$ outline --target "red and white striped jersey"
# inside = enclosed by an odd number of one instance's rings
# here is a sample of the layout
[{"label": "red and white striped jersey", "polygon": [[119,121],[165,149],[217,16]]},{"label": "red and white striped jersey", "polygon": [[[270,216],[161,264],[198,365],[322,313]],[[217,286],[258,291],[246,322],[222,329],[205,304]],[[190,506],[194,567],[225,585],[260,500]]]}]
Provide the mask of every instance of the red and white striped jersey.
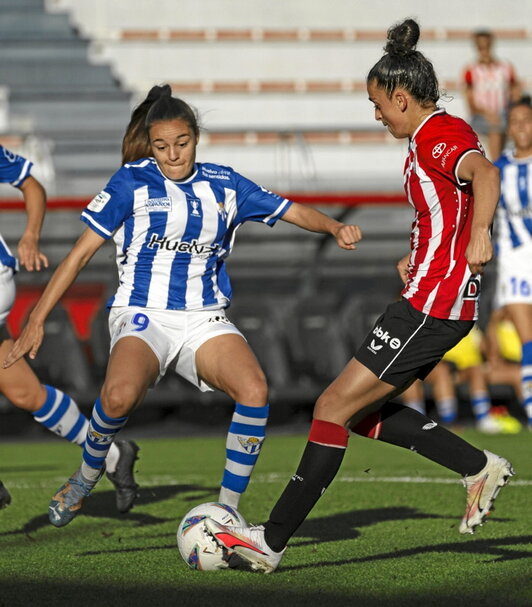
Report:
[{"label": "red and white striped jersey", "polygon": [[503,61],[496,61],[488,64],[484,63],[478,63],[469,65],[465,70],[464,75],[464,79],[467,86],[472,88],[473,96],[473,101],[476,107],[482,110],[486,110],[500,115],[505,112],[509,101],[510,89],[511,85],[516,84],[516,76],[513,67],[509,62]]},{"label": "red and white striped jersey", "polygon": [[473,320],[477,319],[480,278],[471,274],[464,254],[469,243],[473,211],[472,184],[461,182],[457,175],[459,163],[467,153],[482,153],[482,148],[475,133],[467,123],[461,119],[447,114],[444,110],[438,110],[425,119],[412,136],[404,170],[404,185],[409,202],[415,209],[415,218],[412,226],[409,277],[402,294],[417,310],[440,319],[463,320]]}]

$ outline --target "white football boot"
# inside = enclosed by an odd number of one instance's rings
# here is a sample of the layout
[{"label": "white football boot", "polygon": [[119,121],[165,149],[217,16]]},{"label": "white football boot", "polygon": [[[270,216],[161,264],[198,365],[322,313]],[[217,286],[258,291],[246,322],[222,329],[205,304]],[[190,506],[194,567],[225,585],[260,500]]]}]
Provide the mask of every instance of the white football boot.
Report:
[{"label": "white football boot", "polygon": [[234,551],[243,560],[250,565],[251,569],[265,573],[271,573],[276,569],[286,549],[280,552],[273,551],[267,544],[264,537],[264,526],[259,526],[241,527],[225,526],[217,522],[211,518],[207,518],[204,522],[208,531],[219,545],[226,548],[230,551]]},{"label": "white football boot", "polygon": [[476,475],[467,476],[462,479],[467,492],[466,510],[458,531],[463,534],[472,534],[477,526],[481,526],[485,518],[489,513],[494,501],[502,487],[508,483],[510,477],[515,475],[511,465],[507,460],[488,451],[484,450],[487,460],[486,466]]}]

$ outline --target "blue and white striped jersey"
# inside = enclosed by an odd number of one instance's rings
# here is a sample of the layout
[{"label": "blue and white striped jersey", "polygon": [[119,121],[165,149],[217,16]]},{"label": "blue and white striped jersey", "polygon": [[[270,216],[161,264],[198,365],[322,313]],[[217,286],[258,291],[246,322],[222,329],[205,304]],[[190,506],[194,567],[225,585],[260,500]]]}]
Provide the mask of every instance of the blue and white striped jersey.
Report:
[{"label": "blue and white striped jersey", "polygon": [[[9,183],[15,187],[20,187],[30,175],[31,170],[33,163],[26,159],[11,152],[0,145],[0,183]],[[18,268],[18,261],[12,254],[1,235],[0,236],[0,265],[11,267],[16,271]]]},{"label": "blue and white striped jersey", "polygon": [[494,163],[500,169],[501,181],[501,194],[496,217],[496,236],[497,254],[501,254],[524,244],[532,242],[532,158],[516,159],[511,151],[507,151]]},{"label": "blue and white striped jersey", "polygon": [[225,307],[230,304],[231,287],[224,263],[233,246],[236,230],[244,221],[259,221],[271,226],[287,211],[291,202],[261,187],[227,167],[212,164],[196,163],[193,175],[185,181],[175,182],[164,176],[153,158],[146,158],[124,166],[116,172],[104,189],[93,199],[82,213],[81,219],[103,238],[113,237],[116,244],[119,287],[109,306],[136,306],[158,309],[180,309],[195,310],[210,307]]}]

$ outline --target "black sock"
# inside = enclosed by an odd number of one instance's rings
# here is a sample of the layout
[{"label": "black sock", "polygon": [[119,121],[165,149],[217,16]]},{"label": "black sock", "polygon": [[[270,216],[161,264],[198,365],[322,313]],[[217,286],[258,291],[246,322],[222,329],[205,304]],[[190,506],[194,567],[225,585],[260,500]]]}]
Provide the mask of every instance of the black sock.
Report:
[{"label": "black sock", "polygon": [[318,444],[308,441],[296,473],[292,478],[274,507],[268,521],[264,526],[266,542],[270,548],[277,552],[281,551],[312,509],[315,504],[336,475],[345,454],[345,448]]},{"label": "black sock", "polygon": [[429,418],[410,408],[393,402],[388,402],[375,414],[371,414],[356,426],[351,428],[355,433],[409,449],[439,464],[464,476],[473,475],[479,472],[486,466],[487,459],[484,453],[453,433],[442,427]]}]

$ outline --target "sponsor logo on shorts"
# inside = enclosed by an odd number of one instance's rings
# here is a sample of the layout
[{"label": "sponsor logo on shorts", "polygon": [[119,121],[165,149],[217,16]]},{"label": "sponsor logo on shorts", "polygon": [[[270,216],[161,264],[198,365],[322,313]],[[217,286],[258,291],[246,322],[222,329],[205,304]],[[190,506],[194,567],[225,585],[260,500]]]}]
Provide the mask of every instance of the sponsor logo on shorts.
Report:
[{"label": "sponsor logo on shorts", "polygon": [[224,315],[218,315],[220,314],[213,316],[211,316],[208,321],[210,323],[219,323],[232,324],[230,320]]},{"label": "sponsor logo on shorts", "polygon": [[89,210],[97,213],[101,212],[107,203],[111,198],[110,194],[102,190],[98,195],[96,195],[88,205]]},{"label": "sponsor logo on shorts", "polygon": [[423,426],[422,429],[424,431],[430,430],[434,428],[438,425],[436,422],[432,421]]},{"label": "sponsor logo on shorts", "polygon": [[447,144],[443,142],[436,144],[432,150],[432,155],[435,159],[439,158],[447,146]]},{"label": "sponsor logo on shorts", "polygon": [[[380,350],[386,345],[395,350],[399,349],[401,346],[401,341],[397,338],[390,335],[388,331],[377,325],[373,331],[373,335],[375,335],[377,339],[373,339],[368,347],[369,350],[375,354]],[[379,344],[378,341],[384,342]]]},{"label": "sponsor logo on shorts", "polygon": [[145,205],[147,212],[170,212],[172,208],[172,203],[170,197],[159,197],[155,198],[151,198],[146,200]]}]

